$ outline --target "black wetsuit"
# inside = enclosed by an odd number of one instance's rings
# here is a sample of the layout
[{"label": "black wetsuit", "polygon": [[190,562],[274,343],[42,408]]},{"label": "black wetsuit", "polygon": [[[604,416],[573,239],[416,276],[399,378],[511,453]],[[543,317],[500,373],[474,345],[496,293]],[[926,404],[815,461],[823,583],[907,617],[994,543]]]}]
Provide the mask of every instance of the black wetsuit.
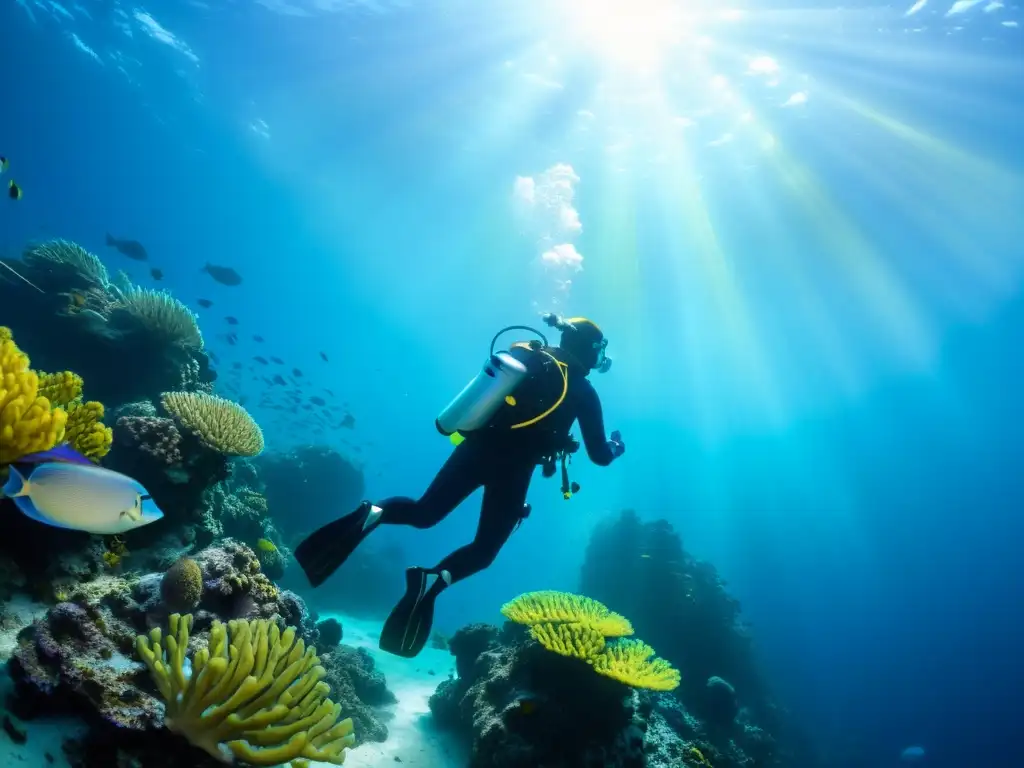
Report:
[{"label": "black wetsuit", "polygon": [[[473,492],[482,487],[484,492],[479,522],[474,540],[450,554],[436,566],[436,571],[447,570],[453,583],[488,567],[522,518],[531,478],[536,467],[551,451],[552,438],[566,442],[573,424],[578,421],[588,456],[596,465],[608,466],[615,457],[606,437],[601,403],[598,394],[582,369],[570,367],[567,394],[561,405],[537,426],[514,431],[483,430],[469,435],[452,453],[424,494],[418,499],[395,497],[380,502],[382,524],[407,525],[423,529],[437,525]],[[557,350],[552,350],[559,359],[564,359]]]}]

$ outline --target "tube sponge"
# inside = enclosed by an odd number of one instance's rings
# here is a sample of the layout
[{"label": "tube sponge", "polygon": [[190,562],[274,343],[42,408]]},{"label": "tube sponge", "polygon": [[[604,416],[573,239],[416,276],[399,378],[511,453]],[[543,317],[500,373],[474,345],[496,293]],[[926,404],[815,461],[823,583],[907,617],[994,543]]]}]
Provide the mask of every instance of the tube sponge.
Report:
[{"label": "tube sponge", "polygon": [[51,449],[64,438],[67,415],[64,410],[54,407],[46,397],[39,394],[39,376],[29,368],[29,358],[14,343],[12,333],[8,328],[0,327],[0,465],[11,463],[28,454]]},{"label": "tube sponge", "polygon": [[162,406],[204,444],[211,449],[227,455],[244,456],[256,456],[264,450],[264,440],[262,431],[249,413],[240,405],[220,397],[198,392],[169,392],[162,395]]},{"label": "tube sponge", "polygon": [[110,451],[112,443],[112,430],[101,422],[104,415],[104,406],[98,402],[92,401],[84,403],[76,401],[69,404],[65,440],[72,448],[93,461],[98,461]]},{"label": "tube sponge", "polygon": [[601,603],[588,597],[562,592],[549,590],[526,593],[503,605],[501,612],[506,618],[516,623],[532,625],[547,622],[580,624],[595,630],[604,637],[619,637],[633,634],[633,628],[628,619],[611,611]]},{"label": "tube sponge", "polygon": [[306,649],[302,640],[296,640],[294,627],[282,631],[270,620],[232,621],[226,626],[214,621],[206,647],[195,652],[191,659],[191,674],[186,671],[186,655],[193,616],[174,614],[170,618],[170,632],[165,639],[158,628],[136,639],[136,651],[149,668],[166,705],[165,723],[168,728],[226,764],[236,759],[255,766],[273,766],[290,762],[297,767],[311,760],[342,765],[346,749],[354,743],[352,719],[338,720],[341,707],[327,698],[329,686],[321,680],[326,674],[312,648]]}]

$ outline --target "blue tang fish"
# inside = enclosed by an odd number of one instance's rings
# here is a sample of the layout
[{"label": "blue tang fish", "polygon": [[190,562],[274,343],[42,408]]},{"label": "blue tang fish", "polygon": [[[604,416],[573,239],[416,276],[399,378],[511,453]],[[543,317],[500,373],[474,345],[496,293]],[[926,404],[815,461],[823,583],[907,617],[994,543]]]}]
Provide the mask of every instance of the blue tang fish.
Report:
[{"label": "blue tang fish", "polygon": [[146,489],[134,479],[120,473],[97,466],[68,446],[62,445],[52,450],[19,458],[17,465],[9,466],[10,477],[0,492],[0,496],[8,496],[26,517],[51,526],[105,535],[119,534],[158,520],[163,516]]}]

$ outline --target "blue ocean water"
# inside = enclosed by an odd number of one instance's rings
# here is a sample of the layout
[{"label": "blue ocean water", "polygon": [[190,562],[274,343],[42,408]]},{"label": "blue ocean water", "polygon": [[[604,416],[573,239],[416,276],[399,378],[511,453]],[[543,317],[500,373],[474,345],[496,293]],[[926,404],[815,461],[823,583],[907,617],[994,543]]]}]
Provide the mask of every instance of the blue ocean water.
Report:
[{"label": "blue ocean water", "polygon": [[[574,589],[589,532],[598,520],[625,507],[673,522],[691,551],[715,563],[741,601],[775,689],[837,766],[894,766],[903,747],[921,743],[931,766],[1017,766],[1023,576],[1017,556],[1024,527],[1021,358],[1024,179],[1024,45],[1019,4],[1008,2],[822,5],[522,2],[285,0],[160,3],[18,0],[2,5],[2,153],[25,196],[3,205],[0,247],[14,253],[30,238],[75,239],[144,286],[165,287],[192,307],[200,297],[214,303],[200,312],[208,346],[226,362],[273,353],[349,403],[356,428],[331,430],[325,439],[365,464],[370,496],[421,492],[451,448],[432,426],[436,413],[479,367],[495,330],[552,311],[592,316],[607,332],[615,368],[596,380],[610,428],[622,429],[629,453],[608,471],[577,458],[572,469],[583,490],[569,502],[538,477],[530,497],[535,511],[490,569],[459,585],[439,605],[437,625],[452,630],[471,620],[496,620],[499,603],[530,589]],[[473,535],[477,505],[470,501],[434,530],[382,531],[427,565]],[[250,405],[273,450],[306,444],[311,436],[279,413]],[[151,263],[134,263],[105,245],[105,233],[144,242]],[[208,262],[235,267],[245,278],[240,287],[220,286],[199,270]],[[232,385],[256,402],[265,384],[245,378]],[[226,314],[239,319],[239,345],[224,342]]]}]

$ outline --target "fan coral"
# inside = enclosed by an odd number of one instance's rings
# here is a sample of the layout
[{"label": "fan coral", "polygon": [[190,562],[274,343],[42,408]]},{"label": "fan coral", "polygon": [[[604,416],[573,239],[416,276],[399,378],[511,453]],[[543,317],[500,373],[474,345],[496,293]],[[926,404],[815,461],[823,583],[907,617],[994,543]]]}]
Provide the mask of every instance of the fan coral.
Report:
[{"label": "fan coral", "polygon": [[94,401],[83,403],[76,401],[69,404],[65,438],[68,444],[81,454],[94,461],[98,461],[110,451],[112,440],[112,430],[101,422],[104,415],[104,405]]},{"label": "fan coral", "polygon": [[150,332],[180,346],[198,350],[203,348],[204,344],[197,317],[191,310],[168,292],[141,288],[133,286],[122,292],[122,297],[111,309],[125,312],[136,320]]},{"label": "fan coral", "polygon": [[502,606],[501,613],[508,619],[517,623],[531,625],[544,622],[564,623],[568,622],[581,624],[597,631],[604,637],[619,637],[633,634],[633,629],[629,621],[624,617],[611,611],[601,603],[588,597],[556,591],[538,591],[521,595]]},{"label": "fan coral", "polygon": [[313,648],[306,649],[303,640],[296,640],[296,630],[290,627],[283,631],[267,620],[214,623],[206,646],[191,656],[191,674],[187,675],[185,666],[192,616],[171,615],[170,632],[165,638],[158,628],[136,639],[136,650],[148,667],[166,705],[165,725],[193,744],[226,763],[233,757],[257,766],[273,766],[292,761],[292,766],[307,765],[307,759],[343,765],[346,749],[354,743],[352,720],[339,720],[341,707],[326,697],[331,688],[321,680],[326,675]]},{"label": "fan coral", "polygon": [[63,409],[53,407],[48,399],[39,395],[39,376],[29,368],[29,358],[16,345],[9,329],[0,326],[0,464],[8,464],[27,454],[50,449],[64,438],[67,415]]},{"label": "fan coral", "polygon": [[625,639],[609,644],[604,643],[606,638],[632,634],[632,627],[629,621],[597,601],[583,596],[553,590],[522,594],[502,607],[503,616],[517,623],[530,625],[530,635],[546,649],[563,656],[577,658],[592,666],[596,672],[633,687],[667,691],[679,686],[680,675],[666,660],[652,658],[654,650],[642,641]]},{"label": "fan coral", "polygon": [[168,609],[175,612],[190,611],[198,605],[202,595],[203,587],[203,575],[200,566],[192,559],[184,557],[174,563],[165,573],[161,580],[160,588],[163,600]]},{"label": "fan coral", "polygon": [[206,446],[225,455],[244,456],[255,456],[261,453],[264,447],[264,437],[257,423],[243,407],[233,402],[216,396],[194,392],[170,392],[162,395],[162,406]]},{"label": "fan coral", "polygon": [[90,282],[105,287],[109,281],[108,272],[99,258],[74,242],[61,239],[57,239],[30,246],[23,254],[23,261],[31,267],[60,268],[70,270]]}]

